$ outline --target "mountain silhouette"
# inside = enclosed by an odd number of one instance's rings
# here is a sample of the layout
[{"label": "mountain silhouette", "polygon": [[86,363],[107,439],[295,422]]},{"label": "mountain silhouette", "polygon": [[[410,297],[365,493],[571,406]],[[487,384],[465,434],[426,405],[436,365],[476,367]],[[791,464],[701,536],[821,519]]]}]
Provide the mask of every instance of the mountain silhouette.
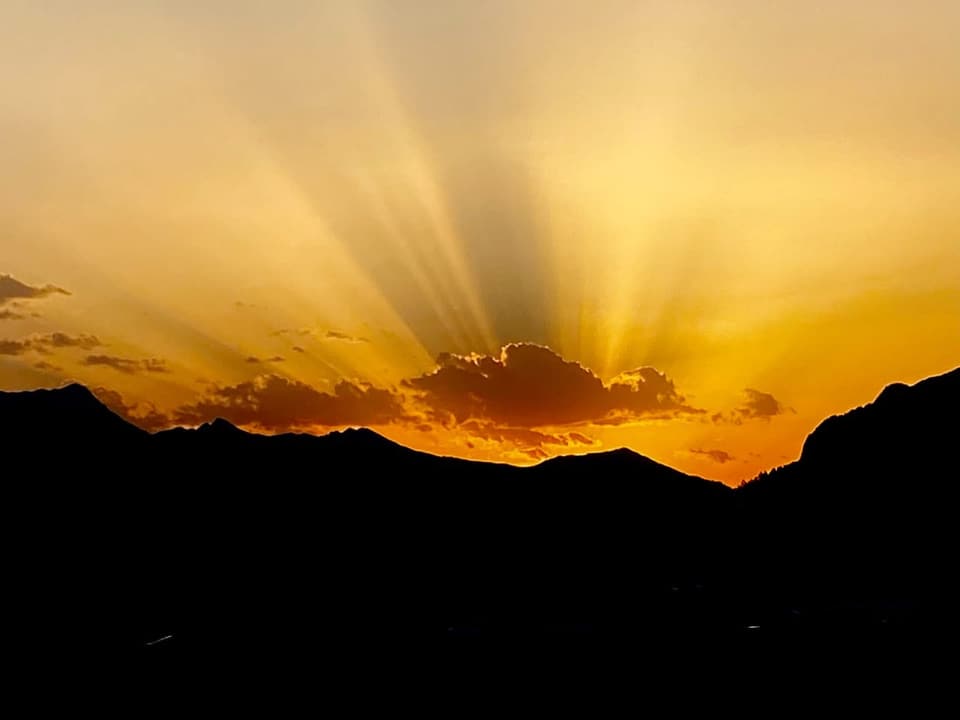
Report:
[{"label": "mountain silhouette", "polygon": [[89,389],[79,384],[72,384],[59,389],[44,389],[22,392],[0,392],[0,432],[6,441],[13,443],[19,440],[36,441],[48,436],[60,443],[72,446],[85,443],[120,442],[147,435],[143,431],[119,417],[102,404]]},{"label": "mountain silhouette", "polygon": [[952,600],[956,423],[948,412],[960,402],[959,369],[912,385],[890,385],[871,404],[823,421],[806,440],[799,460],[735,489],[668,468],[627,449],[557,458],[526,468],[448,458],[412,451],[370,430],[266,436],[245,432],[222,418],[193,429],[176,428],[150,435],[116,416],[82,386],[0,394],[0,419],[8,493],[24,527],[16,556],[23,579],[12,593],[20,608],[18,632],[45,653],[133,653],[198,658],[286,656],[299,659],[318,652],[367,652],[371,648],[418,648],[479,637],[511,643],[574,636],[641,647],[699,647],[757,636],[782,637],[822,633],[921,634],[947,621]]}]

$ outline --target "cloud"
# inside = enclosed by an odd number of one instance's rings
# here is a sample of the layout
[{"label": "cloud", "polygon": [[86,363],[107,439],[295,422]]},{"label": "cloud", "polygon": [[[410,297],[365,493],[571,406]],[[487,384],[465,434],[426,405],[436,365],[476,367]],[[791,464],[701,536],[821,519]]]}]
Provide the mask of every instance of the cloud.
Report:
[{"label": "cloud", "polygon": [[90,350],[104,346],[96,336],[83,334],[76,336],[71,336],[60,332],[56,332],[45,336],[42,336],[34,340],[35,344],[40,344],[49,348],[78,348]]},{"label": "cloud", "polygon": [[158,411],[152,403],[145,403],[128,405],[119,393],[102,387],[98,387],[91,390],[102,403],[119,416],[149,432],[154,432],[169,427],[173,424],[170,417]]},{"label": "cloud", "polygon": [[108,355],[88,355],[81,364],[88,367],[97,366],[104,366],[126,374],[136,374],[141,372],[158,374],[170,372],[165,360],[154,358],[149,358],[140,360]]},{"label": "cloud", "polygon": [[22,341],[12,340],[0,340],[0,355],[13,356],[21,355],[33,349],[29,340]]},{"label": "cloud", "polygon": [[514,445],[522,451],[547,446],[557,446],[568,447],[582,445],[593,445],[594,441],[580,433],[548,433],[526,428],[499,426],[493,423],[471,420],[460,425],[459,429],[476,438]]},{"label": "cloud", "polygon": [[538,447],[519,450],[521,453],[537,461],[548,459],[549,455],[546,451]]},{"label": "cloud", "polygon": [[368,343],[371,341],[365,337],[354,336],[341,332],[333,330],[328,330],[323,334],[323,339],[339,341],[350,343]]},{"label": "cloud", "polygon": [[310,328],[301,328],[297,329],[287,328],[283,328],[270,333],[274,336],[294,335],[301,337],[313,336],[321,340],[330,341],[338,341],[348,343],[355,343],[359,344],[372,342],[367,338],[353,335],[335,330],[316,331]]},{"label": "cloud", "polygon": [[40,361],[35,363],[34,363],[33,367],[39,370],[51,372],[62,372],[63,368],[48,362],[44,361]]},{"label": "cloud", "polygon": [[62,288],[49,284],[39,287],[30,286],[14,278],[8,274],[0,274],[0,307],[9,301],[17,299],[37,299],[56,294],[70,295],[70,292]]},{"label": "cloud", "polygon": [[31,351],[41,354],[49,354],[52,349],[77,348],[91,350],[103,345],[96,336],[82,334],[73,336],[58,332],[46,335],[36,335],[20,340],[0,340],[0,355],[22,355]]},{"label": "cloud", "polygon": [[293,346],[292,349],[293,351],[298,353],[303,354],[306,352],[304,348],[300,346]]},{"label": "cloud", "polygon": [[20,313],[13,309],[4,309],[0,308],[0,320],[16,320],[25,319],[26,316]]},{"label": "cloud", "polygon": [[796,412],[792,408],[786,407],[771,394],[750,388],[743,390],[744,398],[742,404],[729,412],[715,412],[709,418],[715,424],[729,424],[740,425],[749,420],[761,420],[768,421],[774,417],[790,412]]},{"label": "cloud", "polygon": [[744,403],[733,411],[745,418],[751,419],[758,418],[767,419],[784,413],[787,409],[771,394],[759,391],[748,387],[744,392],[746,398]]},{"label": "cloud", "polygon": [[704,412],[688,405],[667,376],[652,368],[641,368],[624,373],[605,383],[591,371],[578,363],[565,360],[550,348],[528,343],[517,343],[503,347],[499,356],[441,354],[433,371],[403,382],[404,387],[413,391],[418,402],[427,409],[429,417],[446,425],[462,424],[472,420],[486,420],[505,427],[526,428],[575,424],[621,424],[649,417],[667,417]]},{"label": "cloud", "polygon": [[256,426],[269,431],[308,429],[315,426],[334,427],[353,425],[379,425],[407,419],[402,399],[397,393],[365,383],[342,380],[336,385],[331,393],[323,392],[305,383],[275,375],[263,375],[250,381],[230,386],[216,386],[197,402],[183,406],[174,413],[175,422],[186,425],[197,425],[221,416],[237,425]]},{"label": "cloud", "polygon": [[704,456],[720,464],[724,464],[735,460],[735,457],[725,451],[717,449],[705,449],[693,448],[689,451],[695,454]]},{"label": "cloud", "polygon": [[285,358],[281,356],[274,356],[269,358],[263,359],[259,358],[255,356],[250,356],[245,359],[245,363],[252,364],[275,363],[285,362]]}]

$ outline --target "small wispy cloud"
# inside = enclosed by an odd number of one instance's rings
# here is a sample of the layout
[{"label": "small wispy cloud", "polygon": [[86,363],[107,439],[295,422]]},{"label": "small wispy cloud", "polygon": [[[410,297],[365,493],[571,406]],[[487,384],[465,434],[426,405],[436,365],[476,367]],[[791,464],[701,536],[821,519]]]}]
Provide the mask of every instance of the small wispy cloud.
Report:
[{"label": "small wispy cloud", "polygon": [[0,355],[18,356],[32,351],[42,355],[50,354],[53,349],[77,348],[91,351],[104,345],[96,336],[83,334],[79,335],[70,335],[58,332],[46,335],[36,335],[18,340],[0,340]]},{"label": "small wispy cloud", "polygon": [[323,334],[323,339],[351,343],[368,343],[371,341],[364,337],[356,336],[333,330],[328,330]]},{"label": "small wispy cloud", "polygon": [[709,449],[693,448],[689,451],[694,454],[704,456],[717,463],[725,464],[734,460],[736,458],[724,450],[716,449]]},{"label": "small wispy cloud", "polygon": [[348,343],[355,343],[359,344],[371,342],[368,338],[354,335],[333,329],[317,330],[310,328],[283,328],[270,333],[274,336],[282,336],[313,337],[321,341],[336,341]]},{"label": "small wispy cloud", "polygon": [[162,374],[170,372],[165,360],[157,358],[135,359],[109,355],[89,355],[80,363],[85,366],[92,367],[98,366],[107,367],[125,374],[134,374],[145,373]]},{"label": "small wispy cloud", "polygon": [[60,287],[50,284],[39,286],[32,286],[21,281],[8,274],[0,274],[0,307],[12,300],[21,299],[27,300],[36,299],[58,294],[63,295],[70,295],[70,292]]},{"label": "small wispy cloud", "polygon": [[260,358],[256,356],[249,356],[244,360],[248,364],[280,363],[285,361],[285,357],[277,355],[267,358]]},{"label": "small wispy cloud", "polygon": [[711,421],[718,424],[727,423],[737,425],[749,420],[761,420],[768,421],[777,416],[796,411],[791,408],[787,407],[771,394],[747,387],[743,392],[744,399],[741,404],[730,412],[716,412],[711,417]]}]

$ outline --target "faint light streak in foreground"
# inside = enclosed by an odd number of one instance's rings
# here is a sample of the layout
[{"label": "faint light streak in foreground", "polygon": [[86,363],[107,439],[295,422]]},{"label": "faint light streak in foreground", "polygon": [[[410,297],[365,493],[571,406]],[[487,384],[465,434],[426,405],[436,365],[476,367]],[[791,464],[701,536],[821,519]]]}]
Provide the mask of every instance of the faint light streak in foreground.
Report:
[{"label": "faint light streak in foreground", "polygon": [[153,646],[171,639],[174,637],[171,633],[167,635],[163,636],[152,641],[145,643],[145,646],[150,647],[148,646]]}]

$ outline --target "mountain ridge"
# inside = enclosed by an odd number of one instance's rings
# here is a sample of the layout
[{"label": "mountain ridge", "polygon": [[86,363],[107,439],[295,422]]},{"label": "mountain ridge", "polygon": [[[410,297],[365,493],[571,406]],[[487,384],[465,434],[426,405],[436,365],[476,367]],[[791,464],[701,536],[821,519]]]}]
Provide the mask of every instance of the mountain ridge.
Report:
[{"label": "mountain ridge", "polygon": [[11,585],[22,602],[17,629],[33,647],[64,649],[64,636],[91,653],[144,652],[157,637],[174,636],[173,652],[222,661],[277,656],[309,663],[321,646],[343,654],[371,647],[407,649],[464,635],[500,638],[507,643],[569,631],[641,648],[724,646],[757,633],[782,638],[824,633],[889,638],[891,632],[921,637],[950,622],[957,597],[951,583],[957,537],[952,487],[956,425],[939,410],[960,403],[960,369],[907,386],[889,385],[874,402],[822,422],[807,440],[801,458],[735,489],[677,471],[626,449],[555,458],[527,468],[417,453],[367,429],[319,435],[254,435],[221,421],[197,430],[174,429],[150,435],[109,412],[86,389],[0,394],[0,428],[11,467],[30,469],[9,486],[27,495],[10,501],[30,523],[17,552],[33,575]]},{"label": "mountain ridge", "polygon": [[[937,391],[948,385],[956,392],[960,392],[960,366],[947,372],[922,379],[911,385],[896,381],[885,386],[872,401],[847,411],[829,416],[819,423],[804,441],[800,455],[795,462],[809,461],[824,436],[829,435],[834,427],[876,412],[874,408],[896,406],[909,396],[910,391],[924,391],[932,387]],[[10,399],[20,399],[23,407],[33,398],[43,398],[44,412],[53,408],[71,416],[81,409],[99,414],[101,420],[107,414],[129,426],[146,433],[134,423],[122,417],[108,407],[87,387],[79,383],[70,383],[61,387],[19,391],[0,391],[0,416],[18,412],[16,408],[3,409],[3,402],[10,404]],[[430,453],[405,446],[390,439],[373,429],[364,427],[349,427],[321,434],[299,432],[270,435],[249,432],[220,416],[195,427],[177,426],[149,434],[160,435],[174,431],[182,431],[221,435],[230,434],[247,437],[350,438],[362,438],[367,442],[393,446],[423,455],[448,459],[462,459],[455,456]],[[662,468],[667,468],[680,474],[711,482],[715,481],[688,474],[658,462],[630,448],[621,447],[550,457],[530,467],[537,467],[557,461],[580,462],[574,458],[639,458]],[[771,472],[794,464],[788,463],[743,483],[748,484]],[[487,461],[463,459],[468,462],[504,465]],[[30,418],[33,422],[41,414],[35,411]],[[3,430],[10,430],[3,424]]]},{"label": "mountain ridge", "polygon": [[[257,438],[337,439],[343,441],[357,440],[363,444],[378,443],[384,446],[388,445],[425,456],[482,464],[501,466],[510,464],[479,460],[426,452],[403,445],[370,428],[360,426],[343,428],[320,434],[304,432],[290,432],[271,434],[250,432],[222,417],[218,417],[196,426],[177,426],[149,433],[109,408],[87,387],[78,383],[71,383],[58,388],[18,391],[0,391],[0,412],[4,412],[3,404],[8,397],[19,397],[26,399],[33,393],[41,393],[54,401],[62,398],[61,406],[72,411],[81,409],[78,404],[88,411],[95,410],[99,413],[108,413],[125,424],[151,436],[163,436],[168,433],[181,434],[185,432],[192,434]],[[585,457],[635,458],[672,470],[680,474],[687,474],[656,461],[630,448],[622,447],[551,457],[529,467],[536,467],[556,460]]]}]

